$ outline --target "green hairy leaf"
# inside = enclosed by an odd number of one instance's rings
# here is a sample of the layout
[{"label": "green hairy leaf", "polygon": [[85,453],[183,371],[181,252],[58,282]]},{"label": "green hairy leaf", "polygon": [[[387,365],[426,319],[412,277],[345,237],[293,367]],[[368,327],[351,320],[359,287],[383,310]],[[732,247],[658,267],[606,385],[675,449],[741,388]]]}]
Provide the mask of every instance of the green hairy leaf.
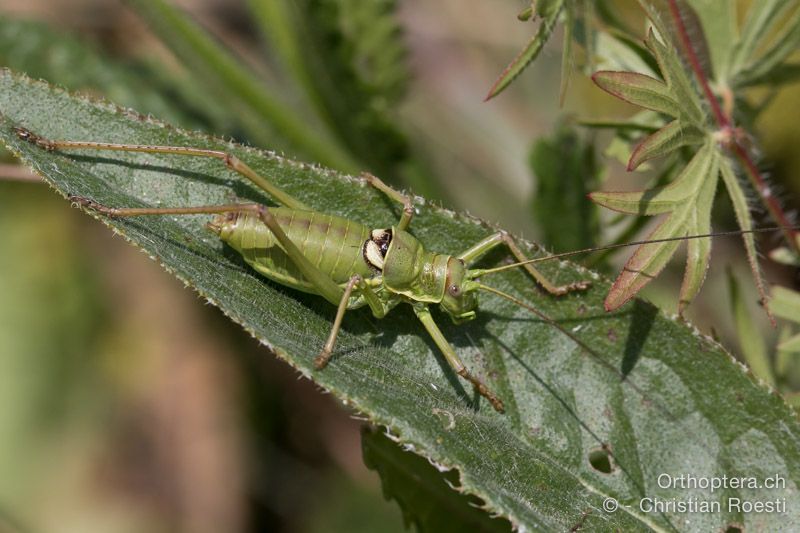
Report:
[{"label": "green hairy leaf", "polygon": [[[402,449],[387,436],[377,429],[365,427],[362,433],[363,459],[368,468],[377,471],[381,478],[385,498],[396,500],[401,507],[406,525],[414,524],[419,531],[452,532],[456,533],[466,531],[499,532],[510,531],[510,524],[505,520],[491,518],[489,514],[481,510],[483,503],[473,496],[459,493],[452,489],[458,488],[458,480],[453,471],[443,474],[424,458]],[[449,423],[446,413],[442,413],[445,423]]]},{"label": "green hairy leaf", "polygon": [[[486,380],[506,402],[507,414],[497,414],[451,371],[405,305],[378,321],[365,309],[347,313],[331,365],[318,372],[312,363],[329,332],[335,309],[319,297],[296,292],[259,276],[203,226],[207,216],[171,216],[110,219],[92,214],[136,245],[306,376],[377,424],[385,425],[399,442],[444,468],[456,468],[461,492],[479,497],[487,508],[521,530],[714,531],[736,522],[748,530],[790,530],[799,528],[800,423],[781,399],[756,382],[718,344],[640,300],[609,314],[602,307],[608,284],[585,270],[566,263],[544,262],[540,268],[559,283],[591,279],[595,285],[587,292],[556,298],[541,292],[524,272],[514,270],[483,277],[482,282],[517,296],[553,321],[490,294],[482,295],[478,319],[456,327],[438,312],[433,314],[467,366]],[[242,200],[274,204],[268,197],[215,160],[170,155],[80,151],[52,153],[19,138],[14,129],[20,125],[48,138],[206,147],[231,151],[281,188],[314,208],[381,227],[397,223],[400,209],[362,181],[213,138],[188,132],[3,71],[0,75],[0,140],[63,195],[78,194],[111,206],[197,206]],[[429,250],[459,253],[496,229],[467,216],[443,210],[419,200],[411,230]],[[660,476],[782,476],[786,488],[709,490],[662,488]],[[639,505],[643,498],[686,499],[691,497],[721,504],[723,512],[694,514],[645,512]],[[729,511],[725,502],[732,497],[761,501],[785,498],[788,513],[744,513]],[[603,512],[603,503],[611,497],[621,503],[617,512]],[[712,150],[703,164],[709,171],[717,159]],[[521,242],[526,252],[534,256],[535,246]],[[503,254],[494,254],[487,266],[502,260]],[[706,199],[710,185],[698,185]]]},{"label": "green hairy leaf", "polygon": [[627,34],[617,33],[606,33],[602,32],[597,34],[596,52],[598,61],[597,65],[601,70],[610,71],[629,71],[652,76],[656,76],[657,68],[654,60],[644,46],[640,39],[635,39]]}]

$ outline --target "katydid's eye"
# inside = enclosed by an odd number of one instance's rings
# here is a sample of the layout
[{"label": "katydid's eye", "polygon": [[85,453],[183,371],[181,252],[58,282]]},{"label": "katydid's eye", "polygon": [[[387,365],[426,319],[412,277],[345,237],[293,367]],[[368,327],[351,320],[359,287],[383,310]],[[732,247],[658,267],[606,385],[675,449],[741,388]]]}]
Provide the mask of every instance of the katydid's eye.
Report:
[{"label": "katydid's eye", "polygon": [[448,291],[450,295],[454,297],[458,297],[461,293],[460,289],[457,285],[453,284],[449,286]]}]

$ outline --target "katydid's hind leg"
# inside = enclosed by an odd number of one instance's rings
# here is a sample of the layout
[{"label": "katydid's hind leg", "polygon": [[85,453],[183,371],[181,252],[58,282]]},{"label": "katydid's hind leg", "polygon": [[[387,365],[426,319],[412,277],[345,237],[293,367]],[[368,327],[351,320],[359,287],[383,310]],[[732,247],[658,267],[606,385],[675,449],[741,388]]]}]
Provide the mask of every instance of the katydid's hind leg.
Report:
[{"label": "katydid's hind leg", "polygon": [[470,373],[453,348],[444,336],[436,324],[427,306],[423,305],[415,305],[413,308],[417,316],[431,336],[437,346],[445,357],[448,363],[458,375],[470,381],[481,396],[485,397],[497,412],[504,413],[504,405],[501,399],[494,394],[479,378]]},{"label": "katydid's hind leg", "polygon": [[119,218],[141,216],[167,215],[218,214],[234,212],[245,212],[249,211],[256,212],[261,207],[260,204],[250,203],[186,207],[168,208],[123,208],[109,207],[87,198],[75,195],[69,195],[68,200],[74,204],[91,210],[113,218]]},{"label": "katydid's hind leg", "polygon": [[79,205],[112,217],[125,217],[159,215],[217,214],[235,212],[250,212],[256,214],[272,233],[280,243],[291,261],[296,265],[306,279],[314,285],[320,295],[327,299],[332,304],[337,305],[342,297],[343,289],[328,276],[309,261],[289,238],[270,212],[269,208],[260,204],[232,204],[213,206],[183,207],[173,208],[117,208],[107,207],[86,198],[75,196],[70,196],[70,200]]},{"label": "katydid's hind leg", "polygon": [[372,174],[364,171],[361,176],[368,184],[382,192],[391,199],[400,203],[404,206],[400,221],[397,226],[399,230],[405,230],[409,226],[414,214],[414,210],[412,201],[410,197],[401,193],[390,187],[377,177]]},{"label": "katydid's hind leg", "polygon": [[256,172],[233,154],[224,151],[189,147],[125,144],[81,141],[50,140],[35,134],[24,128],[18,127],[14,129],[18,137],[48,151],[75,149],[154,153],[200,157],[208,157],[221,160],[227,167],[248,179],[257,186],[266,192],[281,204],[290,208],[302,210],[310,210],[310,208],[295,198],[281,190],[270,181]]},{"label": "katydid's hind leg", "polygon": [[[514,256],[519,262],[527,261],[529,258],[525,256],[512,237],[506,231],[500,231],[477,243],[457,257],[470,264],[496,247],[502,244],[506,245]],[[543,274],[531,264],[522,265],[529,274],[549,293],[555,295],[563,295],[569,292],[585,290],[592,284],[588,281],[581,281],[563,285],[555,285]]]}]

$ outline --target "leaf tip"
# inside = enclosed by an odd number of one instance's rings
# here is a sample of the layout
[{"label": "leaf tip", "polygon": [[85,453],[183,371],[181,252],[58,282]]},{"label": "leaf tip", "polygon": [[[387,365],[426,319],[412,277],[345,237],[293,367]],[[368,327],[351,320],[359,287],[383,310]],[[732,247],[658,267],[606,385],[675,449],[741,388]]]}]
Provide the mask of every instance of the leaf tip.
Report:
[{"label": "leaf tip", "polygon": [[603,304],[606,312],[611,312],[616,310],[626,303],[632,298],[634,294],[630,293],[619,285],[619,278],[613,285],[605,299]]},{"label": "leaf tip", "polygon": [[487,102],[495,97],[499,94],[509,85],[511,80],[507,79],[508,68],[503,71],[503,72],[495,81],[490,88],[486,96],[484,97],[483,102]]}]

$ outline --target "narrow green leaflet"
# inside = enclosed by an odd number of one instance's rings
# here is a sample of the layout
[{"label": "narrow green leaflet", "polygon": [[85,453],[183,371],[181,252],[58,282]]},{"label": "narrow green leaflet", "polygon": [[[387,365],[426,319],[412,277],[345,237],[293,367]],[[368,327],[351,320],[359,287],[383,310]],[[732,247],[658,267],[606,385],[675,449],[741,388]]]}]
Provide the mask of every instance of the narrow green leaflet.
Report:
[{"label": "narrow green leaflet", "polygon": [[[708,140],[673,182],[663,187],[627,193],[603,192],[592,193],[591,198],[601,205],[622,212],[649,216],[668,213],[668,215],[649,236],[648,240],[670,239],[690,235],[709,234],[711,209],[718,179],[720,153],[713,139]],[[675,240],[641,245],[627,262],[611,289],[605,303],[607,310],[615,310],[632,298],[636,293],[660,273],[681,243]],[[707,270],[711,244],[708,239],[694,239],[689,241],[687,266],[680,297],[680,310],[690,302],[699,290]]]},{"label": "narrow green leaflet", "polygon": [[[711,233],[711,213],[719,175],[719,165],[720,153],[714,147],[710,156],[711,161],[706,174],[695,177],[701,182],[700,190],[687,210],[686,235],[703,235]],[[678,312],[682,313],[693,300],[699,291],[705,279],[709,264],[712,241],[709,237],[702,239],[690,239],[687,243],[687,260],[684,277],[681,287],[679,298]],[[702,149],[695,157],[705,157],[706,153]],[[687,172],[692,167],[691,163],[686,168]]]},{"label": "narrow green leaflet", "polygon": [[668,85],[661,81],[649,76],[633,72],[622,72],[600,71],[592,76],[593,81],[601,88],[616,97],[632,104],[672,116],[678,116],[681,111],[680,106],[673,96]]},{"label": "narrow green leaflet", "polygon": [[673,47],[670,51],[671,55],[686,61],[687,66],[693,62],[688,60],[690,48],[697,62],[692,68],[699,67],[705,79],[713,79],[712,60],[709,47],[702,22],[697,13],[687,0],[639,0],[639,4],[647,14],[650,21],[656,29],[663,42],[668,43]]},{"label": "narrow green leaflet", "polygon": [[[800,293],[784,287],[776,286],[771,290],[772,300],[771,304],[774,314],[779,317],[800,325]],[[777,349],[787,352],[800,352],[800,333],[783,340],[779,345]]]},{"label": "narrow green leaflet", "polygon": [[[660,118],[663,124],[657,131],[645,137],[633,150],[627,164],[628,171],[634,170],[648,160],[676,153],[683,147],[699,148],[676,179],[666,186],[635,192],[599,192],[590,194],[593,200],[611,209],[637,215],[669,214],[650,235],[648,239],[672,239],[689,235],[709,234],[711,210],[719,174],[720,149],[710,131],[700,98],[674,47],[661,41],[651,29],[645,42],[658,64],[663,81],[640,73],[600,71],[592,77],[598,86],[616,97],[673,119],[669,121]],[[624,304],[660,272],[677,249],[678,241],[643,244],[634,253],[615,282],[606,300],[606,309],[613,310]],[[679,297],[680,313],[692,301],[702,286],[710,260],[711,242],[708,238],[688,241],[687,267]],[[655,8],[645,7],[651,17],[656,20],[660,18]],[[688,14],[692,8],[680,2],[681,8]],[[655,25],[664,34],[666,27],[663,22]],[[692,16],[693,25],[698,25],[696,17]]]},{"label": "narrow green leaflet", "polygon": [[745,17],[739,40],[732,52],[731,66],[731,73],[733,76],[749,62],[768,33],[774,25],[779,23],[786,13],[798,5],[797,0],[762,0],[752,4]]},{"label": "narrow green leaflet", "polygon": [[745,301],[738,281],[733,273],[729,269],[728,274],[728,287],[737,334],[742,355],[755,375],[773,387],[775,386],[775,379],[767,352],[766,343],[764,336],[756,325]]},{"label": "narrow green leaflet", "polygon": [[[736,522],[748,530],[800,529],[800,424],[782,400],[757,383],[716,343],[639,300],[610,314],[603,310],[603,296],[609,285],[586,270],[564,263],[542,263],[542,270],[560,282],[593,279],[593,289],[560,299],[546,295],[518,270],[485,277],[482,282],[518,296],[553,321],[549,322],[507,301],[485,294],[477,320],[456,327],[438,313],[434,315],[466,364],[490,383],[506,402],[507,414],[498,414],[472,392],[443,362],[406,305],[378,321],[365,309],[347,314],[332,363],[320,372],[311,364],[328,334],[335,310],[318,297],[296,292],[258,276],[203,226],[208,216],[131,218],[101,219],[222,310],[300,372],[378,424],[386,425],[399,441],[444,468],[457,468],[463,492],[479,496],[487,508],[521,529],[656,531],[713,531]],[[359,180],[202,135],[188,133],[102,103],[93,102],[4,71],[0,75],[0,140],[63,194],[79,194],[111,206],[185,206],[223,203],[238,199],[271,203],[269,199],[214,160],[155,154],[50,153],[20,139],[12,129],[18,124],[51,138],[213,147],[229,151],[314,208],[383,227],[397,222],[398,208]],[[448,253],[462,251],[495,229],[467,216],[443,210],[420,201],[411,230],[430,249]],[[783,477],[786,488],[771,490],[733,488],[718,492],[660,487],[659,475]],[[665,499],[693,497],[720,503],[721,513],[692,514],[646,512],[639,503],[649,497]],[[760,501],[786,498],[787,514],[739,513],[724,504],[731,497]],[[588,458],[599,449],[610,452],[610,471],[595,470]],[[605,513],[602,503],[611,497],[621,504],[617,512]],[[522,243],[531,255],[535,247]]]},{"label": "narrow green leaflet", "polygon": [[632,152],[627,164],[628,170],[634,170],[646,161],[673,153],[681,147],[701,144],[705,138],[705,118],[699,98],[673,49],[663,44],[651,30],[646,41],[647,48],[652,52],[658,64],[664,81],[659,80],[651,76],[635,72],[599,71],[592,76],[593,81],[602,89],[616,97],[637,106],[674,118],[671,122],[656,118],[661,124],[659,129],[641,140]]},{"label": "narrow green leaflet", "polygon": [[721,2],[717,0],[688,0],[688,2],[695,11],[701,22],[707,42],[715,79],[719,82],[728,79],[731,44],[738,39],[737,14],[737,2]]},{"label": "narrow green leaflet", "polygon": [[[770,44],[765,52],[759,56],[754,57],[737,72],[732,84],[738,88],[756,85],[773,81],[777,84],[781,82],[781,72],[788,69],[784,61],[795,52],[800,44],[800,8],[794,13],[776,39]],[[786,82],[796,78],[796,71],[793,77],[787,77]]]},{"label": "narrow green leaflet", "polygon": [[672,115],[683,122],[700,128],[708,124],[700,96],[697,91],[690,73],[684,68],[683,63],[672,42],[662,42],[652,30],[648,34],[645,43],[657,61],[660,73],[669,89],[673,99],[680,104],[679,109],[679,115]]},{"label": "narrow green leaflet", "polygon": [[[754,226],[745,194],[737,178],[729,158],[723,157],[720,163],[721,176],[732,202],[739,227],[743,230],[751,230]],[[764,308],[772,320],[771,307],[768,300],[763,275],[759,266],[754,233],[743,233],[742,237],[746,252],[749,266]]]},{"label": "narrow green leaflet", "polygon": [[679,121],[674,120],[646,138],[637,145],[631,154],[627,164],[627,171],[635,170],[646,161],[670,154],[682,147],[702,144],[706,137],[704,133],[692,126],[684,127]]},{"label": "narrow green leaflet", "polygon": [[627,34],[618,32],[598,32],[596,42],[597,67],[601,70],[610,71],[629,71],[647,75],[655,75],[657,68],[654,60],[641,41]]},{"label": "narrow green leaflet", "polygon": [[558,21],[561,10],[565,8],[566,0],[537,0],[536,5],[536,11],[541,20],[538,30],[525,47],[512,61],[500,75],[488,92],[486,100],[493,98],[506,89],[517,76],[536,58],[551,35]]}]

